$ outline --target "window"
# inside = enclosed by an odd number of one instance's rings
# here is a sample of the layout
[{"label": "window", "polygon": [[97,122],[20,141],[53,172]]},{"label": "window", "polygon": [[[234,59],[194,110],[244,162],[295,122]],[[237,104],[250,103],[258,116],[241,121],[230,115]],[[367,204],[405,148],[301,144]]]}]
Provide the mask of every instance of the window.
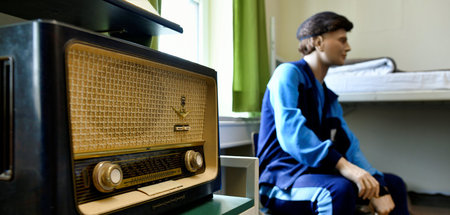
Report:
[{"label": "window", "polygon": [[204,0],[163,0],[161,7],[161,16],[182,26],[183,30],[183,34],[164,35],[159,36],[159,50],[206,66],[212,68],[217,71],[218,87],[218,95],[219,115],[230,117],[248,117],[248,113],[236,113],[232,112],[232,94],[233,72],[233,45],[232,0],[222,0],[218,1]]},{"label": "window", "polygon": [[173,34],[164,34],[159,37],[158,47],[160,51],[194,62],[199,62],[199,2],[194,0],[163,0],[161,7],[161,16],[166,19],[178,24],[184,29],[182,34],[175,33]]}]

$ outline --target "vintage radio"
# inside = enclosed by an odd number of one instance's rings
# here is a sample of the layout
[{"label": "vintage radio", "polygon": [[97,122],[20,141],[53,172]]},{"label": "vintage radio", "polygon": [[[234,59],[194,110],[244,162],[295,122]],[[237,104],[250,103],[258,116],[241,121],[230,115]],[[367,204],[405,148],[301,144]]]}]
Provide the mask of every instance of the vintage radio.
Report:
[{"label": "vintage radio", "polygon": [[146,47],[125,41],[108,37],[54,21],[32,21],[0,28],[0,54],[2,110],[1,145],[0,210],[2,214],[68,214],[137,213],[154,214],[167,212],[172,209],[211,196],[220,186],[216,73],[212,69],[152,50]]}]

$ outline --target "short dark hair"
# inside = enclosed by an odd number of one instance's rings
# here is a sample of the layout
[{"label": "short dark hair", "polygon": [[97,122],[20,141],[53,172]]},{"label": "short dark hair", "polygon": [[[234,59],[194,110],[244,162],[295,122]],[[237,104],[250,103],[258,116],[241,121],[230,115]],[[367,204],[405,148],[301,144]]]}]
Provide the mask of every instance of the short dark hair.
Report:
[{"label": "short dark hair", "polygon": [[326,12],[321,12],[314,15],[309,18],[302,23],[299,27],[297,31],[297,38],[300,42],[299,47],[300,52],[305,55],[309,54],[314,51],[314,46],[310,40],[306,40],[309,38],[319,36],[325,33],[335,31],[341,29],[345,29],[343,30],[349,31],[353,28],[353,24],[345,17],[341,15],[328,11],[324,11]]}]

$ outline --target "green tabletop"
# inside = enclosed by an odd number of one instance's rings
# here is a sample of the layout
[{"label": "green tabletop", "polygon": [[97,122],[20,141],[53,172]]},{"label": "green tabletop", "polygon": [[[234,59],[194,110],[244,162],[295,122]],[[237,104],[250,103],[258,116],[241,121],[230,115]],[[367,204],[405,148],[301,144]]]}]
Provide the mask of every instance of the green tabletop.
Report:
[{"label": "green tabletop", "polygon": [[239,214],[245,211],[250,208],[254,205],[254,200],[249,198],[232,196],[229,196],[214,194],[212,199],[211,199],[196,207],[182,213],[184,215],[210,215],[221,214],[228,215]]}]

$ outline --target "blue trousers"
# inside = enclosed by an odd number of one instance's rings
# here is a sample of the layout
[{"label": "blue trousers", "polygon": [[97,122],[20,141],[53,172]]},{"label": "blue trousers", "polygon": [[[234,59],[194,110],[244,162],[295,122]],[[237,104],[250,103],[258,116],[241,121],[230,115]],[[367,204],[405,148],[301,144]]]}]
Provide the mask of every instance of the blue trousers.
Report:
[{"label": "blue trousers", "polygon": [[[286,190],[276,187],[272,187],[260,185],[260,199],[262,204],[273,214],[298,214],[305,215],[309,214],[328,215],[349,215],[354,214],[357,200],[358,201],[358,190],[355,184],[347,179],[340,175],[312,174],[306,174],[301,176],[296,180],[291,189]],[[395,175],[385,173],[384,179],[395,204],[395,209],[389,214],[402,215],[408,215],[406,186],[402,179]]]}]

